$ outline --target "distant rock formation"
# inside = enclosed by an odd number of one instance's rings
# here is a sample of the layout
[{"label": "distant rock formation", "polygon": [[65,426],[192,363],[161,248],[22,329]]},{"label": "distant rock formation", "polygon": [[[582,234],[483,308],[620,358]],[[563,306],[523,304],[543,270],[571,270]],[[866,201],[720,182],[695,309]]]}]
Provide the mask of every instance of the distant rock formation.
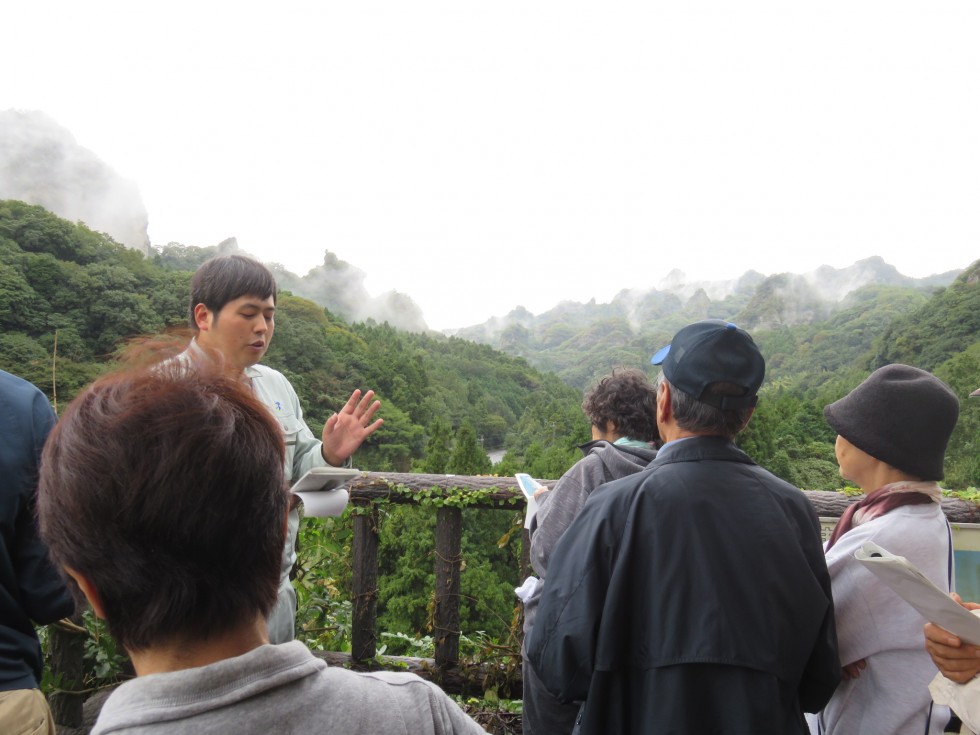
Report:
[{"label": "distant rock formation", "polygon": [[148,215],[136,183],[123,178],[93,153],[79,145],[71,133],[40,111],[0,110],[0,199],[15,199],[40,206],[68,220],[84,222],[91,230],[105,233],[121,244],[148,254],[150,246],[148,234]]},{"label": "distant rock formation", "polygon": [[386,322],[396,328],[412,332],[427,332],[428,328],[418,305],[406,294],[392,290],[376,296],[370,295],[364,285],[365,272],[340,259],[332,252],[325,250],[322,264],[311,269],[305,276],[301,277],[285,269],[282,265],[274,263],[269,264],[280,287],[317,303],[351,322],[373,320],[378,323]]},{"label": "distant rock formation", "polygon": [[[874,256],[840,269],[824,265],[806,274],[779,273],[768,276],[751,270],[737,278],[719,281],[690,281],[681,270],[672,270],[654,289],[635,288],[622,290],[607,304],[564,302],[539,315],[532,315],[521,307],[505,317],[493,317],[485,323],[447,332],[454,335],[507,350],[506,341],[513,345],[518,335],[529,344],[537,340],[548,343],[543,335],[556,320],[571,328],[586,330],[611,318],[624,318],[636,335],[656,324],[671,332],[685,323],[704,318],[733,318],[744,328],[764,330],[810,323],[825,318],[847,300],[847,296],[868,285],[899,286],[922,289],[949,286],[961,271],[951,271],[922,278],[904,276],[880,257]],[[522,329],[518,334],[512,330],[516,324]]]}]

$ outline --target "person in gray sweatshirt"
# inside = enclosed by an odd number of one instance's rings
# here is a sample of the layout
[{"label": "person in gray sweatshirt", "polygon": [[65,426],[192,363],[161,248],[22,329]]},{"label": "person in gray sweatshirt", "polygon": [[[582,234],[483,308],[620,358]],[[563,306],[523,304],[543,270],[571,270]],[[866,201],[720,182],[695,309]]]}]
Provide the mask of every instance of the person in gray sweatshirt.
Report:
[{"label": "person in gray sweatshirt", "polygon": [[[659,438],[656,420],[656,388],[644,373],[638,369],[618,368],[600,380],[584,397],[583,409],[591,424],[592,440],[580,447],[585,456],[569,469],[550,490],[543,488],[536,493],[538,509],[531,527],[531,563],[539,578],[537,586],[525,604],[524,632],[526,640],[532,628],[552,552],[562,535],[579,513],[591,493],[605,483],[643,470],[655,457]],[[523,735],[571,733],[579,707],[575,704],[563,704],[547,691],[525,656],[523,660]]]},{"label": "person in gray sweatshirt", "polygon": [[166,363],[155,368],[127,371],[101,378],[78,396],[52,433],[43,453],[38,498],[40,529],[55,562],[61,566],[130,657],[138,677],[123,684],[106,700],[92,734],[114,733],[183,735],[193,733],[414,733],[435,735],[485,732],[434,684],[404,672],[363,674],[327,666],[298,641],[271,646],[265,618],[276,603],[290,501],[285,478],[282,430],[273,415],[235,374],[205,366],[190,372]]}]

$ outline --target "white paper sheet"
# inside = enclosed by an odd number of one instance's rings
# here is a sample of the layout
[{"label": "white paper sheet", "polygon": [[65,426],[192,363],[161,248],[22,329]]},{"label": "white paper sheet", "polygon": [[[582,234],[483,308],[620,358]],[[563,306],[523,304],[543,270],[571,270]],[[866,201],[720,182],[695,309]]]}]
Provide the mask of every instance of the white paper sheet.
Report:
[{"label": "white paper sheet", "polygon": [[517,473],[515,476],[517,480],[519,488],[525,496],[527,503],[527,507],[524,525],[524,529],[530,529],[532,521],[538,509],[538,505],[533,495],[534,492],[543,486],[525,473]]},{"label": "white paper sheet", "polygon": [[320,517],[337,516],[342,514],[348,503],[349,497],[348,491],[344,487],[326,491],[301,491],[296,493],[304,503],[304,516]]},{"label": "white paper sheet", "polygon": [[892,554],[873,542],[866,542],[855,554],[855,558],[913,607],[926,619],[953,633],[965,642],[980,646],[980,620],[953,600],[903,557]]},{"label": "white paper sheet", "polygon": [[339,516],[346,507],[349,499],[349,492],[342,486],[360,474],[359,470],[353,468],[333,467],[315,467],[305,474],[290,489],[304,502],[304,515],[316,517]]}]

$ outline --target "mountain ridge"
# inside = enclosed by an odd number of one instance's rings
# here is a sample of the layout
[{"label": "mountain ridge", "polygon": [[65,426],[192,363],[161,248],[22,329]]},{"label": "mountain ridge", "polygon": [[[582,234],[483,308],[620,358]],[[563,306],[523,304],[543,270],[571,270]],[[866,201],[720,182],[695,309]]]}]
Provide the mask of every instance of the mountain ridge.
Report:
[{"label": "mountain ridge", "polygon": [[[520,304],[503,316],[494,316],[480,324],[454,329],[443,330],[443,334],[481,341],[515,323],[530,329],[532,325],[552,322],[557,315],[566,316],[576,313],[602,319],[611,315],[626,316],[633,324],[641,316],[658,316],[684,310],[699,311],[706,308],[710,311],[724,310],[725,305],[738,307],[730,316],[741,314],[749,319],[744,326],[768,328],[799,323],[791,314],[783,314],[783,321],[770,323],[752,311],[742,312],[762,292],[762,297],[783,295],[782,290],[803,289],[804,300],[826,309],[844,302],[848,295],[867,285],[889,285],[928,289],[950,285],[965,268],[934,274],[921,278],[905,276],[880,256],[870,256],[843,268],[821,265],[817,269],[801,274],[777,273],[766,276],[754,270],[747,271],[737,278],[712,281],[700,280],[688,281],[682,271],[675,269],[660,281],[657,287],[622,289],[609,303],[597,303],[595,299],[584,303],[565,299],[537,316]],[[812,321],[815,316],[801,320]]]},{"label": "mountain ridge", "polygon": [[864,303],[867,309],[912,308],[935,290],[949,286],[966,268],[916,279],[902,274],[878,255],[839,269],[824,265],[805,274],[777,273],[766,277],[754,270],[724,281],[688,281],[680,271],[673,271],[660,282],[661,288],[621,290],[609,303],[564,301],[536,316],[520,305],[503,317],[494,317],[479,325],[446,332],[451,336],[479,342],[524,359],[539,369],[554,371],[570,384],[581,387],[618,364],[642,364],[652,347],[665,344],[677,329],[695,320],[717,318],[732,321],[756,334],[817,326],[840,312]]}]

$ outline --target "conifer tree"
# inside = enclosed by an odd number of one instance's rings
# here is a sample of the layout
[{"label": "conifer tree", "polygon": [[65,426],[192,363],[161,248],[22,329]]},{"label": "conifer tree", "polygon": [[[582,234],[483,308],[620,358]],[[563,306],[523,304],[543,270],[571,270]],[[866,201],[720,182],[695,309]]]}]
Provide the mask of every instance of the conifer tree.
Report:
[{"label": "conifer tree", "polygon": [[419,465],[419,471],[432,474],[442,474],[447,472],[447,467],[450,457],[450,448],[452,437],[451,428],[447,421],[441,417],[436,417],[432,422],[429,428],[429,437],[425,447],[423,458]]},{"label": "conifer tree", "polygon": [[449,474],[471,475],[486,474],[490,472],[492,464],[488,456],[479,444],[472,424],[465,420],[457,433],[455,445],[449,459],[446,469]]}]

